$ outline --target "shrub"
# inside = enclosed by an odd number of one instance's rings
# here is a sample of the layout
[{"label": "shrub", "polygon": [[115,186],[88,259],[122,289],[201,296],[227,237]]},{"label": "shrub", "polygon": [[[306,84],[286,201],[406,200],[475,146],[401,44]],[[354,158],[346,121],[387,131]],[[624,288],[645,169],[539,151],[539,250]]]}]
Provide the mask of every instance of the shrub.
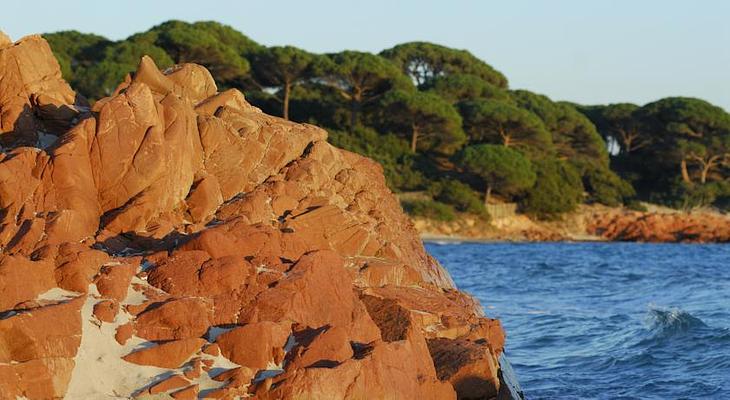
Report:
[{"label": "shrub", "polygon": [[582,200],[583,190],[580,175],[572,165],[557,159],[546,159],[535,162],[537,177],[536,183],[528,192],[526,197],[521,204],[523,211],[529,214],[542,219],[553,219],[559,214],[574,210],[577,204]]},{"label": "shrub", "polygon": [[451,205],[457,210],[462,212],[466,212],[482,216],[487,216],[486,210],[482,201],[477,193],[468,185],[456,180],[442,180],[434,182],[430,185],[428,191],[435,200]]},{"label": "shrub", "polygon": [[401,204],[406,212],[407,213],[412,216],[422,217],[435,220],[449,222],[455,220],[456,216],[452,207],[446,204],[437,201],[429,200],[414,200],[412,201],[405,201]]},{"label": "shrub", "polygon": [[704,184],[694,183],[687,183],[678,178],[671,183],[667,192],[662,195],[656,195],[651,199],[659,203],[676,209],[689,210],[700,207],[715,206],[721,209],[726,210],[730,204],[730,183],[724,182],[712,182]]},{"label": "shrub", "polygon": [[636,193],[631,184],[621,178],[611,170],[607,168],[595,166],[590,166],[585,170],[583,178],[583,183],[586,190],[589,194],[589,201],[603,204],[609,206],[618,206],[628,201],[628,199],[634,197]]}]

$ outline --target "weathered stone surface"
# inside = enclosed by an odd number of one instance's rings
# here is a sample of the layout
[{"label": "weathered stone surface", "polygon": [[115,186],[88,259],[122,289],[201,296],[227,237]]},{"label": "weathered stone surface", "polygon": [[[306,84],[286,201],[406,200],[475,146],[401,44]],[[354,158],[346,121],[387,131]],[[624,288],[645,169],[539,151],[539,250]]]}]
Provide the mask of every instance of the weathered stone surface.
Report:
[{"label": "weathered stone surface", "polygon": [[205,339],[195,338],[190,339],[176,340],[162,343],[158,345],[142,349],[129,354],[122,358],[126,361],[141,365],[148,365],[172,369],[177,368],[194,353],[199,350],[205,342]]},{"label": "weathered stone surface", "polygon": [[201,337],[207,331],[209,326],[210,306],[206,301],[199,298],[182,298],[171,300],[158,306],[150,307],[145,311],[137,316],[135,323],[135,330],[138,336],[150,340],[174,340]]},{"label": "weathered stone surface", "polygon": [[[414,229],[387,187],[378,163],[329,145],[325,130],[266,115],[248,103],[242,93],[234,89],[219,93],[211,74],[199,65],[183,64],[161,72],[149,57],[109,97],[96,101],[91,111],[63,80],[46,42],[36,35],[12,44],[0,35],[0,250],[0,398],[61,399],[68,390],[108,397],[233,398],[252,395],[260,399],[327,398],[410,398],[441,399],[497,393],[497,361],[505,342],[500,322],[485,318],[477,301],[455,289],[446,271],[427,254]],[[462,381],[469,374],[478,376],[480,385],[462,385]]]},{"label": "weathered stone surface", "polygon": [[85,299],[80,297],[64,303],[47,306],[22,312],[0,320],[0,398],[13,398],[24,397],[38,399],[61,399],[65,393],[75,364],[74,359],[81,340],[81,332],[80,309]]},{"label": "weathered stone surface", "polygon": [[263,321],[236,328],[221,335],[216,341],[225,357],[242,366],[257,369],[265,369],[269,363],[273,362],[276,350],[284,347],[291,332],[290,324],[284,323],[276,323],[268,321]]},{"label": "weathered stone surface", "polygon": [[427,341],[429,350],[433,359],[439,380],[451,382],[459,398],[466,399],[476,399],[491,398],[497,395],[499,384],[497,377],[498,363],[493,357],[487,343],[478,343],[471,341],[440,338]]}]

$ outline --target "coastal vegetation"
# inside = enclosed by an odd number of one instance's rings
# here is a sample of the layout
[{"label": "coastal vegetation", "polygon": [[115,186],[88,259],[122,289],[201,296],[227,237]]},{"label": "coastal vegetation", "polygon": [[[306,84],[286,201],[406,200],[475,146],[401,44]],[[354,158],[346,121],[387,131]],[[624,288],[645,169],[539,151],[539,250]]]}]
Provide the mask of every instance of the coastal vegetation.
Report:
[{"label": "coastal vegetation", "polygon": [[611,206],[630,205],[644,200],[682,209],[709,206],[730,210],[730,113],[699,98],[670,97],[647,104],[582,105],[556,101],[535,92],[511,89],[505,75],[467,51],[424,42],[404,43],[376,54],[351,50],[328,54],[316,54],[291,46],[265,47],[232,28],[218,23],[169,21],[116,42],[97,35],[68,31],[45,34],[66,79],[91,101],[110,95],[125,75],[134,71],[141,56],[150,55],[161,69],[183,62],[199,63],[210,70],[220,88],[241,88],[249,101],[266,112],[296,121],[313,123],[328,129],[331,143],[380,161],[391,189],[397,192],[421,192],[424,198],[403,203],[410,213],[446,220],[453,219],[455,210],[487,217],[485,205],[493,201],[517,203],[522,211],[540,218],[552,218],[583,203],[599,203]]}]

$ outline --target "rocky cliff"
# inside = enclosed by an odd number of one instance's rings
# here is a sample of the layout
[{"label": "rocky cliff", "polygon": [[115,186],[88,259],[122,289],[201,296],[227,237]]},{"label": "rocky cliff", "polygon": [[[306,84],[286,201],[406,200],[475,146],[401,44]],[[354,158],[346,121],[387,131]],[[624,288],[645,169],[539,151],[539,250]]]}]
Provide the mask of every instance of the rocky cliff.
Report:
[{"label": "rocky cliff", "polygon": [[151,59],[143,57],[137,70],[110,95],[90,107],[63,79],[47,43],[36,35],[12,42],[0,34],[0,378],[0,398],[54,399],[155,398],[195,399],[252,397],[261,399],[338,398],[406,399],[493,398],[500,392],[499,361],[505,337],[499,322],[485,317],[476,301],[456,289],[447,272],[424,250],[416,232],[385,185],[380,167],[369,159],[329,146],[326,132],[314,126],[293,123],[263,114],[235,90],[219,92],[208,70],[189,63],[160,72]]}]

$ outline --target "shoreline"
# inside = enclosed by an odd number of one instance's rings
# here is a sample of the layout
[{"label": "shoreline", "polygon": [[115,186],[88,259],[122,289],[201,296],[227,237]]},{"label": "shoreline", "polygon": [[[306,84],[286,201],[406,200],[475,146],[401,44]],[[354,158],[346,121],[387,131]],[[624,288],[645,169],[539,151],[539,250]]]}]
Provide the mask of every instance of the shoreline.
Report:
[{"label": "shoreline", "polygon": [[519,214],[490,221],[482,220],[468,214],[461,214],[457,220],[445,222],[416,217],[411,219],[423,242],[504,243],[526,243],[535,242],[558,243],[600,243],[623,242],[654,243],[711,243],[726,244],[730,243],[730,215],[713,212],[685,212],[660,210],[640,211],[591,205],[584,205],[574,212],[552,221],[534,220],[523,214]]}]

